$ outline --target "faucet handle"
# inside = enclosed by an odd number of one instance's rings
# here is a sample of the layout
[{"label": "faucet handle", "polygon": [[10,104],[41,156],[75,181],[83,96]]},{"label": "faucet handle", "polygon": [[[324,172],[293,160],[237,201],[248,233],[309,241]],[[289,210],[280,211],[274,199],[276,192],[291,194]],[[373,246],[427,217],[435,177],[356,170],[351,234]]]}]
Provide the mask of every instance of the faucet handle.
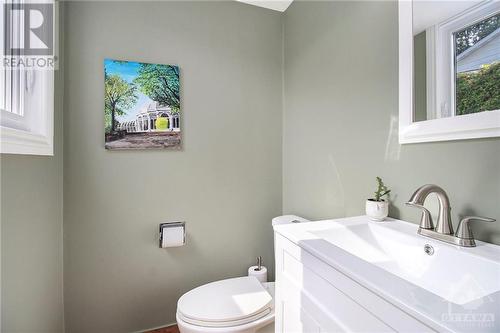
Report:
[{"label": "faucet handle", "polygon": [[412,202],[406,202],[405,204],[408,206],[417,208],[422,210],[422,214],[421,218],[420,227],[422,229],[429,229],[433,230],[434,228],[432,217],[429,211],[422,205]]},{"label": "faucet handle", "polygon": [[472,220],[476,220],[486,222],[495,222],[496,220],[492,218],[476,216],[467,216],[461,220],[456,231],[455,236],[462,239],[469,239],[473,240],[474,239],[472,231],[470,228],[469,222]]}]

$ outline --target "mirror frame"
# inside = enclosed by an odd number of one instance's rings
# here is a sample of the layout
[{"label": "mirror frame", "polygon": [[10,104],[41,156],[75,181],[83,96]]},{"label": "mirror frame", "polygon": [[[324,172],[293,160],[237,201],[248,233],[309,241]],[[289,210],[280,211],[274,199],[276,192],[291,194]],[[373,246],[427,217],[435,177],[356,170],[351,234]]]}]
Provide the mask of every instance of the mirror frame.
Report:
[{"label": "mirror frame", "polygon": [[500,110],[491,111],[445,118],[441,118],[422,121],[417,122],[413,122],[413,23],[413,0],[398,0],[399,51],[399,143],[403,144],[442,141],[472,139],[494,137],[500,137]]}]

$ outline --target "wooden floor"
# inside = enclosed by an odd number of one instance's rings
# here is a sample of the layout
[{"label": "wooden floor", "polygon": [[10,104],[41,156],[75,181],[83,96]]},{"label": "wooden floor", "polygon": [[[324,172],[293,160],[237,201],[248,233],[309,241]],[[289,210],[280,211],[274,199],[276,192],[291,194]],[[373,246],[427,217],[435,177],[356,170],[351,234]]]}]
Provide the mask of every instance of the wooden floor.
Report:
[{"label": "wooden floor", "polygon": [[179,333],[179,329],[178,329],[177,325],[173,325],[175,326],[172,326],[161,328],[146,332],[144,333]]}]

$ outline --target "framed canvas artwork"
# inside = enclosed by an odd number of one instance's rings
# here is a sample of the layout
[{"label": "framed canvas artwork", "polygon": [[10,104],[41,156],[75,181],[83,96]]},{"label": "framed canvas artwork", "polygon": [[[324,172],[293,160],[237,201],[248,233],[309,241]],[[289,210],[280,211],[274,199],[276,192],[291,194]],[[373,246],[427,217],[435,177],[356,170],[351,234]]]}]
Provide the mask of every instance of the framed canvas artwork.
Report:
[{"label": "framed canvas artwork", "polygon": [[179,67],[174,65],[153,64],[109,59],[104,59],[105,103],[104,108],[105,130],[105,148],[110,150],[129,149],[181,149],[181,117]]}]

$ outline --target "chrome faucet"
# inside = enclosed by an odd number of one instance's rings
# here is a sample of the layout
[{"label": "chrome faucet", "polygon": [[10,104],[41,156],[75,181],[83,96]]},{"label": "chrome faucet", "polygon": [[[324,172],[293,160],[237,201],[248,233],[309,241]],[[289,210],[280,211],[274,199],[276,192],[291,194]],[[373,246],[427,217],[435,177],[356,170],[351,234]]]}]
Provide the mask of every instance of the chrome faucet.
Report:
[{"label": "chrome faucet", "polygon": [[451,218],[451,209],[449,199],[445,191],[439,186],[431,184],[426,184],[417,189],[406,204],[413,207],[419,208],[423,210],[420,227],[426,229],[434,229],[430,213],[423,205],[428,195],[432,193],[436,193],[439,204],[438,216],[435,231],[444,234],[453,234],[453,228]]},{"label": "chrome faucet", "polygon": [[[418,208],[422,210],[421,222],[418,230],[418,234],[428,237],[456,245],[467,247],[472,247],[476,246],[471,229],[468,222],[472,220],[477,220],[494,223],[495,219],[475,216],[464,217],[460,222],[456,233],[454,233],[451,217],[451,209],[449,199],[445,191],[439,186],[431,184],[427,184],[422,186],[415,191],[406,205]],[[435,228],[433,223],[431,213],[423,206],[427,196],[432,193],[436,193],[438,199],[439,205],[437,222]]]}]

